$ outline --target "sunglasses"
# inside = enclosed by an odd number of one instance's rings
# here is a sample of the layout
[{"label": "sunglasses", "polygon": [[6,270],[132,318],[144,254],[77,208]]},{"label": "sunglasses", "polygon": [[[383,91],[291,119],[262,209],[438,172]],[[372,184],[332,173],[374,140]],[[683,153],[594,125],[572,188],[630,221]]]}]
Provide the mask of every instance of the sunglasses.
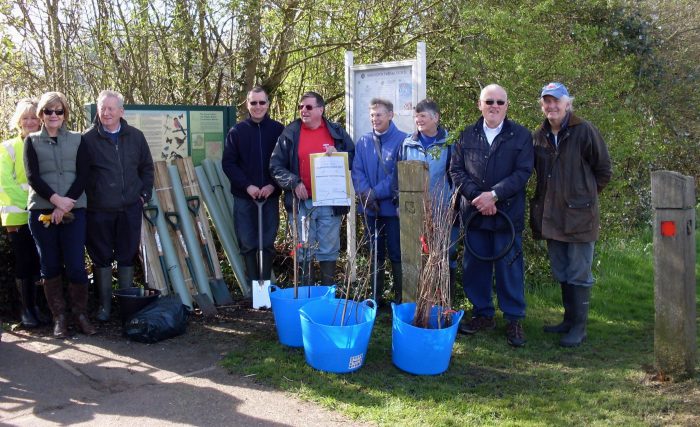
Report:
[{"label": "sunglasses", "polygon": [[263,106],[267,104],[267,101],[249,101],[249,104],[253,106],[259,106],[257,105]]},{"label": "sunglasses", "polygon": [[497,100],[490,99],[483,101],[488,105],[492,105],[495,103],[500,106],[502,106],[506,104],[506,101],[504,100]]},{"label": "sunglasses", "polygon": [[298,105],[298,109],[301,110],[306,109],[307,111],[311,111],[312,109],[316,107],[317,106],[310,105],[306,105],[300,104],[302,105]]},{"label": "sunglasses", "polygon": [[53,115],[54,113],[58,116],[62,116],[64,114],[64,110],[63,109],[59,109],[55,110],[46,108],[42,110],[44,115],[49,116]]}]

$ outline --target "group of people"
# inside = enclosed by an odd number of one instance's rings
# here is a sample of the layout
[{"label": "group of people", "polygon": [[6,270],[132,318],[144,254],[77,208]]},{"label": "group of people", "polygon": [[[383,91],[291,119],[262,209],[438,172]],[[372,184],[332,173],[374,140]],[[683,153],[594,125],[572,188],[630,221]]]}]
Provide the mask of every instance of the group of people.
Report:
[{"label": "group of people", "polygon": [[[593,249],[599,233],[599,194],[611,179],[612,171],[608,148],[596,127],[573,113],[573,100],[564,84],[553,82],[543,86],[539,100],[545,119],[534,133],[507,117],[509,102],[506,90],[495,83],[482,88],[477,104],[482,117],[459,133],[456,144],[447,144],[448,133],[440,124],[440,111],[436,102],[425,98],[414,107],[415,133],[406,135],[393,124],[393,104],[386,99],[371,99],[368,118],[373,129],[353,142],[340,125],[325,118],[325,103],[320,93],[304,92],[298,105],[300,118],[286,126],[269,118],[270,96],[259,86],[248,92],[247,105],[250,117],[234,126],[227,136],[222,162],[235,199],[235,227],[247,272],[250,278],[269,280],[278,224],[278,193],[283,189],[285,206],[302,241],[301,284],[313,283],[312,259],[318,261],[321,284],[332,284],[340,246],[341,217],[350,209],[346,206],[313,206],[310,154],[348,152],[352,180],[371,245],[377,248],[375,271],[383,266],[388,253],[395,302],[402,302],[402,285],[397,168],[398,160],[418,160],[426,163],[429,173],[429,190],[433,203],[450,203],[456,191],[458,203],[449,208],[459,210],[451,229],[450,260],[450,282],[454,289],[457,245],[461,227],[467,228],[462,266],[462,289],[473,307],[471,317],[462,321],[458,331],[469,335],[496,328],[493,289],[506,322],[507,343],[518,348],[527,343],[522,324],[526,311],[522,233],[525,227],[526,186],[534,170],[537,178],[534,197],[530,201],[529,222],[534,238],[546,240],[553,276],[560,283],[564,315],[561,323],[544,327],[545,332],[561,333],[560,346],[575,347],[585,340],[592,276]],[[258,244],[254,234],[260,225],[264,231],[262,264],[256,257]],[[257,221],[255,201],[265,201],[262,226]],[[376,275],[377,289],[383,289],[384,271]],[[504,252],[496,261],[479,255]]]},{"label": "group of people", "polygon": [[[97,116],[93,126],[83,134],[69,130],[66,125],[70,116],[69,102],[61,92],[45,92],[39,100],[25,99],[18,102],[10,125],[19,131],[18,137],[4,142],[0,148],[0,201],[3,225],[8,233],[15,260],[15,275],[21,303],[21,322],[29,329],[52,321],[37,308],[37,287],[42,287],[53,321],[53,335],[58,338],[68,337],[69,321],[67,305],[78,329],[85,334],[91,335],[97,332],[88,316],[88,278],[85,261],[86,247],[92,261],[92,269],[100,300],[97,318],[101,321],[109,320],[112,294],[112,263],[116,261],[118,282],[121,288],[133,286],[134,264],[140,240],[141,215],[144,202],[149,201],[153,184],[154,170],[149,147],[142,132],[126,123],[123,117],[123,95],[113,91],[101,91],[97,101]],[[64,276],[68,283],[69,305],[64,294]]]},{"label": "group of people", "polygon": [[[458,325],[461,333],[472,334],[496,328],[493,289],[506,322],[507,343],[517,347],[526,344],[522,323],[526,312],[522,234],[525,226],[526,186],[534,170],[537,177],[529,221],[534,238],[546,240],[553,276],[560,282],[564,314],[561,324],[545,326],[544,331],[562,334],[561,346],[578,346],[585,338],[591,287],[593,251],[599,232],[599,194],[611,178],[611,163],[606,144],[595,126],[573,114],[573,100],[564,84],[553,82],[543,87],[539,100],[545,119],[534,134],[507,117],[509,102],[505,89],[495,83],[482,88],[477,104],[482,117],[461,131],[455,144],[447,144],[448,133],[440,124],[440,110],[436,102],[427,98],[417,103],[414,110],[415,133],[405,134],[393,123],[393,103],[381,98],[372,99],[369,106],[370,131],[354,143],[341,125],[326,119],[324,98],[316,92],[304,92],[298,104],[299,118],[286,126],[269,117],[270,97],[263,87],[254,87],[246,96],[249,117],[233,126],[227,135],[222,160],[223,169],[231,183],[236,236],[249,280],[270,280],[279,220],[279,195],[284,190],[284,205],[300,239],[301,284],[315,283],[312,260],[318,261],[320,284],[333,285],[340,244],[341,218],[349,212],[349,205],[317,206],[313,205],[311,155],[347,152],[352,180],[371,245],[378,250],[372,267],[379,292],[384,288],[384,261],[388,254],[395,302],[402,302],[402,288],[397,161],[416,160],[426,162],[432,201],[459,211],[450,231],[450,283],[454,290],[457,264],[456,249],[461,228],[467,228],[462,266],[462,287],[473,308],[471,317]],[[110,315],[113,264],[116,260],[118,287],[132,287],[143,205],[151,199],[154,174],[153,162],[144,134],[124,121],[123,95],[110,90],[99,93],[95,124],[82,135],[65,128],[70,112],[66,97],[58,92],[45,92],[38,101],[21,99],[11,122],[20,134],[0,146],[0,198],[2,225],[6,227],[15,257],[16,284],[20,294],[22,323],[29,328],[50,321],[36,305],[37,286],[42,286],[54,322],[54,337],[69,335],[63,277],[67,278],[73,319],[84,334],[96,333],[87,316],[88,286],[84,252],[87,248],[99,297],[98,320],[107,321]],[[493,254],[508,249],[497,261],[476,254]],[[258,231],[262,229],[262,248],[258,248]],[[262,224],[258,224],[258,208],[262,205]]]}]

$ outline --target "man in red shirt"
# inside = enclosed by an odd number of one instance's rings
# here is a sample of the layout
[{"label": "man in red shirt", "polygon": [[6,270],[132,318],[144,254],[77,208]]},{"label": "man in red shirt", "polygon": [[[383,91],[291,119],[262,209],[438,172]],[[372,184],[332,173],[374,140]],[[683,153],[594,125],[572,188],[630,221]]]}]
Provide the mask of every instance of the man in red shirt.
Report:
[{"label": "man in red shirt", "polygon": [[[349,211],[349,206],[316,206],[312,204],[310,154],[321,153],[348,152],[350,166],[353,160],[354,145],[350,137],[340,125],[325,118],[325,103],[321,95],[315,92],[307,92],[302,95],[299,105],[300,117],[285,128],[278,140],[270,161],[270,172],[281,188],[285,190],[284,200],[287,211],[291,211],[295,198],[298,202],[297,226],[300,236],[306,236],[307,249],[301,251],[302,265],[308,266],[302,273],[302,284],[312,284],[312,277],[310,265],[313,257],[317,259],[321,273],[321,284],[332,285],[340,246],[340,228],[342,216]],[[306,220],[302,234],[302,217]]]}]

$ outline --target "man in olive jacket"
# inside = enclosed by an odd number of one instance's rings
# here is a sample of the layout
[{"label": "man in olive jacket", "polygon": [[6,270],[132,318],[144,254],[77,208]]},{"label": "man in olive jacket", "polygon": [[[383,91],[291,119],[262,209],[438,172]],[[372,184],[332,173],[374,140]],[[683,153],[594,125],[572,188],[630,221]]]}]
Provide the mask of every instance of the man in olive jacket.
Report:
[{"label": "man in olive jacket", "polygon": [[154,179],[154,167],[150,150],[143,133],[127,123],[124,119],[123,96],[117,92],[105,90],[99,94],[97,104],[98,116],[94,124],[84,135],[90,159],[90,178],[85,190],[87,197],[87,249],[93,264],[93,276],[100,295],[100,307],[97,314],[98,320],[108,321],[110,313],[112,292],[112,262],[117,260],[117,276],[119,288],[133,287],[134,263],[140,241],[143,204],[150,200]]},{"label": "man in olive jacket", "polygon": [[560,345],[567,347],[577,346],[585,340],[590,294],[594,281],[591,271],[594,245],[599,235],[600,216],[598,195],[609,182],[612,175],[611,163],[607,147],[596,127],[573,114],[572,99],[565,85],[553,81],[542,88],[540,102],[541,108],[546,118],[540,128],[534,132],[535,168],[537,179],[535,194],[531,201],[530,223],[535,239],[546,239],[553,276],[560,282],[564,309],[564,319],[559,325],[545,326],[545,332],[566,334],[560,339]]}]

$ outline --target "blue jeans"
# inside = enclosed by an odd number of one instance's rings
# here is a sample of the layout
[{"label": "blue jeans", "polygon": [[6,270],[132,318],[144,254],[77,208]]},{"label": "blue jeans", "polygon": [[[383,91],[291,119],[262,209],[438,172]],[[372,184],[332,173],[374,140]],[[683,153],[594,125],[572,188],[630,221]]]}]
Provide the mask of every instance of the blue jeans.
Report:
[{"label": "blue jeans", "polygon": [[74,219],[70,224],[62,223],[57,225],[51,223],[48,227],[44,227],[43,223],[37,220],[42,211],[36,210],[30,211],[29,226],[39,253],[41,268],[41,274],[43,278],[53,278],[61,275],[64,265],[69,282],[79,284],[87,284],[88,280],[85,265],[86,214],[84,207],[70,211],[74,214]]},{"label": "blue jeans", "polygon": [[[494,317],[495,311],[492,295],[492,291],[495,272],[495,285],[499,307],[508,321],[524,319],[526,306],[524,292],[524,265],[522,249],[522,238],[520,233],[516,233],[514,244],[504,258],[494,262],[487,262],[476,259],[468,250],[464,250],[463,267],[463,287],[466,295],[473,306],[473,317]],[[469,230],[469,244],[476,253],[486,257],[497,254],[510,242],[511,234],[498,232],[478,230]]]},{"label": "blue jeans", "polygon": [[395,216],[366,216],[364,219],[366,227],[366,232],[369,237],[368,244],[372,248],[374,245],[375,229],[378,228],[377,249],[377,263],[380,267],[384,264],[386,251],[388,252],[389,260],[393,263],[401,262],[400,239],[399,218]]},{"label": "blue jeans", "polygon": [[111,267],[112,262],[116,260],[119,267],[129,267],[134,265],[134,261],[139,248],[143,208],[142,202],[138,201],[122,211],[87,211],[87,251],[95,267],[102,268]]},{"label": "blue jeans", "polygon": [[[234,209],[233,209],[235,229],[241,254],[246,255],[254,254],[259,248],[258,208],[255,202],[250,198],[244,198],[234,197]],[[271,196],[265,203],[262,208],[263,240],[263,248],[270,256],[274,256],[275,252],[274,244],[277,234],[279,223],[279,197]]]},{"label": "blue jeans", "polygon": [[305,218],[307,225],[303,226],[309,230],[306,234],[307,240],[307,248],[299,251],[301,261],[309,262],[314,256],[319,262],[326,261],[336,261],[339,255],[340,243],[340,230],[342,215],[333,215],[333,207],[329,206],[321,206],[313,207],[311,198],[303,201],[299,201],[299,206],[297,220],[299,241],[302,242],[302,219]]},{"label": "blue jeans", "polygon": [[593,286],[594,280],[591,269],[592,265],[595,242],[564,242],[552,240],[547,240],[547,245],[551,268],[555,279],[559,282],[563,282],[573,285],[587,287]]}]

